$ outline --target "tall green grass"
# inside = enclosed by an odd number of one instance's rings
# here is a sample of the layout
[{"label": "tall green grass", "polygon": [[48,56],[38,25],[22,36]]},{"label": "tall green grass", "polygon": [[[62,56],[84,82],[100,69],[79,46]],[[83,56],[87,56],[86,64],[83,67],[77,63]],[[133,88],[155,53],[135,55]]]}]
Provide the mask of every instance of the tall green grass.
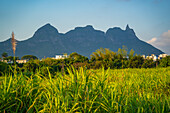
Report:
[{"label": "tall green grass", "polygon": [[21,72],[16,74],[16,76],[9,75],[5,75],[3,79],[1,77],[0,84],[0,111],[5,113],[14,112],[19,113],[17,112],[25,113],[40,112],[63,113],[67,112],[69,113],[73,112],[98,113],[110,112],[111,113],[118,112],[125,113],[123,112],[138,113],[146,112],[163,113],[170,112],[170,99],[169,95],[170,83],[170,67],[166,68],[150,69],[134,69],[112,70],[104,70],[104,68],[97,70],[88,70],[84,68],[80,68],[77,70],[71,66],[68,70],[68,74],[65,73],[63,77],[61,73],[56,73],[56,77],[52,78],[48,68],[47,69],[49,77],[47,78],[41,75],[39,70],[36,74],[32,74],[29,78]]}]

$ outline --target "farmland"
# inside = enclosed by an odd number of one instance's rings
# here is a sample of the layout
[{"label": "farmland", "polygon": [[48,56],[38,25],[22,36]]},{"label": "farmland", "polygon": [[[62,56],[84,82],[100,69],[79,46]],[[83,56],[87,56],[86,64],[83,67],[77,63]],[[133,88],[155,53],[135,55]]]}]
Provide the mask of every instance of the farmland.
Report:
[{"label": "farmland", "polygon": [[46,67],[47,73],[48,71],[48,76],[43,76],[40,71],[33,73],[29,76],[27,74],[14,70],[10,73],[0,78],[0,112],[30,112],[52,112],[50,113],[61,112],[102,112],[100,113],[109,112],[136,112],[162,112],[162,113],[170,111],[170,98],[169,94],[170,84],[170,67],[165,68],[139,69],[107,69],[101,68],[96,70],[83,68],[83,67],[76,69],[72,67],[67,68],[67,73],[56,72],[55,76],[51,76],[49,69]]}]

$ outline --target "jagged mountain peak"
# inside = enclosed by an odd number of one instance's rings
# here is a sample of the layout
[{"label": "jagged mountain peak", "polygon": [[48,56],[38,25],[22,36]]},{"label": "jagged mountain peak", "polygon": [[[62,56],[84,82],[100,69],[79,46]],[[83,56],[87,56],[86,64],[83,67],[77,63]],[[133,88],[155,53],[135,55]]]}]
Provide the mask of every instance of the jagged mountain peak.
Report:
[{"label": "jagged mountain peak", "polygon": [[130,28],[128,24],[127,24],[125,32],[129,33],[127,34],[135,35],[135,34],[134,30]]},{"label": "jagged mountain peak", "polygon": [[127,23],[126,30],[130,30],[130,28],[128,24]]},{"label": "jagged mountain peak", "polygon": [[136,36],[134,31],[132,31],[134,30],[130,28],[128,24],[127,25],[125,30],[123,30],[119,27],[109,28],[106,33],[106,36],[112,40],[119,42],[126,42],[130,40],[138,40],[138,37]]}]

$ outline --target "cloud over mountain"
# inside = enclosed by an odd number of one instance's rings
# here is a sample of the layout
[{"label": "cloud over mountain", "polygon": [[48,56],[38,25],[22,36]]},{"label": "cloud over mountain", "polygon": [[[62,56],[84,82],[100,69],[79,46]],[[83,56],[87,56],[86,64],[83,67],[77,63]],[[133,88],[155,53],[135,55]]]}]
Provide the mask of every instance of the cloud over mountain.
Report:
[{"label": "cloud over mountain", "polygon": [[170,54],[170,30],[166,31],[168,32],[161,33],[163,34],[161,35],[157,38],[155,37],[148,41],[147,42],[161,49],[165,50],[165,53]]},{"label": "cloud over mountain", "polygon": [[150,40],[146,42],[151,44],[154,43],[157,39],[156,37],[155,37]]}]

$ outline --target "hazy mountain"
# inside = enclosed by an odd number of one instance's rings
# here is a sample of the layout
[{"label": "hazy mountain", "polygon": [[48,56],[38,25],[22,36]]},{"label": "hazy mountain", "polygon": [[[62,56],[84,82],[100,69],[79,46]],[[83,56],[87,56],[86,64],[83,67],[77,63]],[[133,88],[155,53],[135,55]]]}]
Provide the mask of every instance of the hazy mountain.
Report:
[{"label": "hazy mountain", "polygon": [[[49,24],[46,24],[37,30],[34,35],[30,38],[26,40],[22,41],[18,41],[17,46],[16,52],[16,56],[22,57],[24,55],[29,55],[27,54],[35,55],[40,58],[47,57],[53,57],[57,54],[59,54],[76,52],[82,55],[90,57],[90,54],[96,50],[102,47],[103,48],[108,48],[111,50],[116,51],[124,45],[128,48],[129,52],[133,47],[135,53],[148,55],[153,54],[160,55],[158,54],[164,53],[163,52],[149,44],[145,42],[140,40],[135,34],[134,30],[129,28],[128,24],[125,30],[123,30],[118,27],[110,28],[105,32],[99,30],[95,30],[92,26],[88,25],[85,27],[77,27],[73,30],[71,30],[65,34],[59,33],[57,29]],[[8,53],[8,55],[12,55],[11,39],[9,39],[3,42],[0,42],[0,53],[1,55],[4,51]]]}]

